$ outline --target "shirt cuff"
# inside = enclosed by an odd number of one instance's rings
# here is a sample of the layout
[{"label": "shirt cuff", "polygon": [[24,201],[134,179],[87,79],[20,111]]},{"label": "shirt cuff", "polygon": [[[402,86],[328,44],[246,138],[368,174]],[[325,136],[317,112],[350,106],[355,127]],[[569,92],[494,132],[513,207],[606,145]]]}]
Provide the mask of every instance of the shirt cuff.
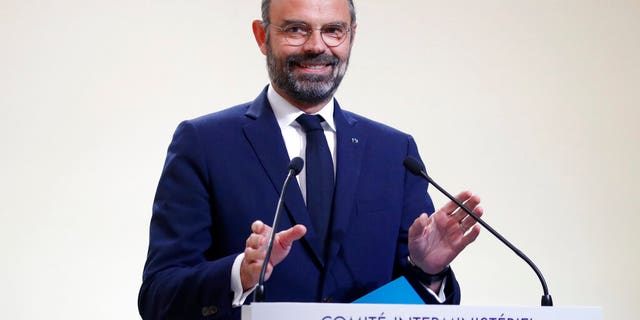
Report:
[{"label": "shirt cuff", "polygon": [[[440,303],[444,303],[446,301],[445,286],[448,276],[445,276],[442,280],[442,282],[440,288],[439,294],[435,294],[435,292],[428,287],[428,286],[421,282],[420,283],[427,291],[430,294]],[[407,256],[407,259],[408,263],[415,266],[415,265],[412,261],[410,256]]]},{"label": "shirt cuff", "polygon": [[243,291],[240,273],[240,268],[242,261],[244,257],[244,253],[240,253],[236,258],[232,266],[231,275],[231,290],[233,293],[232,307],[238,307],[242,306],[246,299],[255,289],[257,285],[245,292]]},{"label": "shirt cuff", "polygon": [[439,294],[436,295],[434,291],[433,291],[425,285],[423,283],[423,285],[430,295],[431,294],[439,303],[443,303],[446,301],[445,288],[446,283],[448,277],[445,277],[442,281],[440,288]]}]

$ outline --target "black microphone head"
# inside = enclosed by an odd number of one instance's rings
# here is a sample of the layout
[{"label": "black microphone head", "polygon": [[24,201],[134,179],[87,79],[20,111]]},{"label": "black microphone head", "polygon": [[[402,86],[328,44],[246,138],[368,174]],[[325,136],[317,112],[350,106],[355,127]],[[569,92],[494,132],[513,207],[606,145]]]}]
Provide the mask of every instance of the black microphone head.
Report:
[{"label": "black microphone head", "polygon": [[298,175],[301,171],[304,165],[304,163],[303,159],[299,157],[296,157],[292,159],[288,167],[290,169],[288,170],[293,170],[294,175]]},{"label": "black microphone head", "polygon": [[418,160],[416,158],[409,156],[403,162],[405,168],[409,170],[412,174],[419,176],[425,171],[424,165]]}]

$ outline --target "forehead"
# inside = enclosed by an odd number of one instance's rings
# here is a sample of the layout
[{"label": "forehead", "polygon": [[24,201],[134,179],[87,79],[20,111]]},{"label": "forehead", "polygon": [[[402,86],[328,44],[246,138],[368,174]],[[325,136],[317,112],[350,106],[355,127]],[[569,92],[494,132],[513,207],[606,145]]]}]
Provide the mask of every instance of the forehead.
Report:
[{"label": "forehead", "polygon": [[301,21],[313,24],[324,24],[334,22],[339,22],[350,23],[350,14],[348,0],[272,0],[270,10],[270,20],[274,23],[280,23],[286,21]]}]

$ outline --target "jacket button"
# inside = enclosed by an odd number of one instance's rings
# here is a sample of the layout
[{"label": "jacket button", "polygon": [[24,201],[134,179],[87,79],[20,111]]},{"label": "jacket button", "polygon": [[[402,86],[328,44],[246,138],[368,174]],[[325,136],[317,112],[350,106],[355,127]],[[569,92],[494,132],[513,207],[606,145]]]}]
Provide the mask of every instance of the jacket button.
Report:
[{"label": "jacket button", "polygon": [[214,314],[218,311],[216,306],[206,306],[201,309],[202,315],[203,316],[210,316]]},{"label": "jacket button", "polygon": [[324,303],[328,303],[332,302],[332,298],[330,297],[323,297],[321,301]]}]

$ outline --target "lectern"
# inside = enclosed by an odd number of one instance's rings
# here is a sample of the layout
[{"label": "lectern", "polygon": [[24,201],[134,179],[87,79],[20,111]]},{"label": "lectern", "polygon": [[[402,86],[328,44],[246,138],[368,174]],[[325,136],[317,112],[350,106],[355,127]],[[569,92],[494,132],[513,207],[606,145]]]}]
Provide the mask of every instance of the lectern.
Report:
[{"label": "lectern", "polygon": [[351,304],[307,303],[253,303],[249,306],[244,306],[242,310],[242,320],[393,320],[571,320],[575,319],[584,320],[602,320],[602,309],[598,307],[526,307],[504,306],[464,306],[442,305],[424,305],[422,300],[403,276],[369,293]]},{"label": "lectern", "polygon": [[242,310],[242,320],[384,320],[499,320],[602,320],[602,309],[598,307],[516,307],[494,306],[463,306],[441,305],[391,304],[340,304],[318,303],[254,303],[248,306],[244,306]]}]

